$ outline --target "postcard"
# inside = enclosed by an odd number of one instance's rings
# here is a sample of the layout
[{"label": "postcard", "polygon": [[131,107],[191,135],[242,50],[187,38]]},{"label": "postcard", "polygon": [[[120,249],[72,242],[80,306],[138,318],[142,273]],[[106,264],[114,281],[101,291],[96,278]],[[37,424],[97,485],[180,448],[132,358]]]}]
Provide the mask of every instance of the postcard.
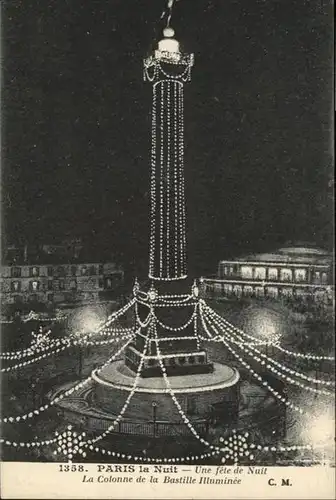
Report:
[{"label": "postcard", "polygon": [[5,499],[141,499],[155,498],[212,499],[326,499],[335,497],[335,368],[333,242],[332,39],[332,4],[328,1],[292,2],[189,0],[68,2],[7,2],[3,8],[3,102],[1,318],[1,496]]}]

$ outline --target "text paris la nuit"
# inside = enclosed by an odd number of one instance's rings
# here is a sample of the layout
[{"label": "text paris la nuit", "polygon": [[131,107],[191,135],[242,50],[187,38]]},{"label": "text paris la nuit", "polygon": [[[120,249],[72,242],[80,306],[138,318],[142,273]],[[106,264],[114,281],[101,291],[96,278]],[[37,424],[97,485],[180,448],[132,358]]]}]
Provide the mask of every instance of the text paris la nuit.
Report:
[{"label": "text paris la nuit", "polygon": [[[244,472],[248,474],[267,475],[267,467],[257,467],[253,466],[245,468],[238,466],[218,466],[214,467],[194,466],[183,466],[183,472],[178,465],[138,465],[132,464],[126,465],[104,464],[96,464],[96,471],[99,475],[84,474],[81,482],[90,483],[96,482],[101,483],[126,483],[141,482],[141,476],[137,477],[138,474],[144,474],[143,479],[144,481],[147,474],[165,474],[160,479],[160,483],[173,484],[231,484],[236,485],[240,484],[241,480],[238,475]],[[158,477],[150,476],[150,482],[158,482]],[[197,475],[196,477],[183,474],[187,472]]]}]

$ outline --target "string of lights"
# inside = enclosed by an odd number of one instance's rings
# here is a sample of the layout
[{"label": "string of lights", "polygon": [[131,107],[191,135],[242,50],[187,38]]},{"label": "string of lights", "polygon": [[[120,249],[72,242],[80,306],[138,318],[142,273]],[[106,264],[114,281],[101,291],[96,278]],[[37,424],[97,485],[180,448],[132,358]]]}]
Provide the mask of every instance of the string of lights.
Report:
[{"label": "string of lights", "polygon": [[5,368],[1,368],[0,373],[5,373],[16,370],[20,368],[23,368],[27,366],[43,359],[45,359],[51,356],[52,355],[57,354],[65,350],[68,346],[64,346],[52,351],[48,351],[48,353],[43,354],[27,361],[22,362]]},{"label": "string of lights", "polygon": [[172,327],[166,324],[165,324],[158,319],[154,312],[152,312],[157,323],[160,326],[164,329],[168,331],[172,331],[176,332],[184,330],[194,321],[195,317],[197,314],[197,304],[196,304],[195,308],[190,318],[182,325],[178,327]]},{"label": "string of lights", "polygon": [[[223,335],[221,338],[223,343],[227,348],[242,365],[250,372],[252,376],[272,393],[276,398],[287,406],[300,413],[300,414],[304,414],[304,410],[298,406],[291,402],[285,397],[277,391],[256,372],[240,355],[236,353],[236,352],[225,339]],[[206,319],[202,309],[202,304],[200,308],[201,312],[201,317],[202,325],[209,338],[213,340],[213,335],[210,333],[206,323]],[[215,326],[212,324],[210,325],[217,335],[219,336],[219,332]]]},{"label": "string of lights", "polygon": [[242,336],[238,335],[239,330],[234,327],[223,318],[222,321],[218,319],[207,309],[205,314],[208,314],[210,318],[212,317],[214,321],[217,321],[225,330],[228,333],[235,336],[237,338],[231,337],[236,344],[242,349],[263,365],[266,365],[266,362],[262,360],[259,356],[268,362],[266,368],[281,376],[286,378],[286,381],[292,383],[310,391],[328,395],[328,396],[333,395],[327,391],[323,391],[305,386],[287,376],[287,377],[269,364],[273,364],[284,371],[299,378],[306,380],[311,383],[320,384],[328,386],[334,386],[336,382],[323,380],[308,376],[296,370],[294,370],[262,353],[257,348],[250,344],[249,347],[258,355],[254,355],[251,351],[246,349],[247,345],[243,340]]},{"label": "string of lights", "polygon": [[[313,387],[307,386],[276,369],[270,364],[266,364],[259,356],[255,355],[252,351],[241,344],[238,344],[239,347],[241,349],[249,355],[256,361],[281,378],[285,380],[285,382],[295,385],[303,389],[316,394],[321,394],[329,396],[329,397],[334,395],[328,391],[321,389],[317,389]],[[233,343],[237,344],[237,343],[233,336],[232,337],[231,332],[227,328],[228,337]],[[214,322],[220,329],[222,326],[218,320],[214,319]],[[285,367],[279,363],[278,365],[283,369],[288,369]],[[265,356],[269,361],[269,363],[274,360]],[[210,316],[205,317],[211,321]],[[296,375],[295,370],[292,374]],[[252,349],[257,350],[253,346]]]},{"label": "string of lights", "polygon": [[103,439],[110,433],[114,430],[116,426],[122,419],[125,412],[126,411],[131,400],[136,391],[139,381],[147,350],[148,349],[149,337],[147,337],[144,347],[143,351],[141,354],[140,360],[132,388],[123,406],[118,415],[111,425],[101,434],[95,438],[87,441],[86,445],[92,445]]},{"label": "string of lights", "polygon": [[157,333],[156,324],[154,320],[151,324],[152,330],[154,334],[154,340],[156,344],[157,353],[157,357],[161,369],[162,375],[165,381],[167,391],[171,397],[183,421],[187,426],[193,435],[203,444],[213,450],[221,451],[219,447],[212,445],[206,440],[200,436],[184,412],[171,386],[170,381],[166,373],[166,369],[163,361],[159,345],[159,339]]},{"label": "string of lights", "polygon": [[[13,416],[7,417],[1,417],[0,422],[7,423],[15,423],[29,419],[39,415],[40,414],[56,404],[69,395],[78,390],[84,388],[92,379],[91,374],[90,376],[78,383],[73,387],[65,391],[56,397],[48,403],[26,413],[22,415]],[[106,366],[117,358],[130,343],[134,337],[133,335],[118,351],[114,354],[98,369],[97,374]]]},{"label": "string of lights", "polygon": [[[299,353],[285,349],[280,346],[278,342],[267,342],[268,344],[273,346],[274,348],[294,357],[298,357],[311,360],[323,360],[334,361],[336,357],[328,356],[315,356],[317,355]],[[208,306],[203,299],[201,299],[203,307],[208,311],[214,316],[221,320],[225,321],[226,324],[235,329],[238,333],[247,338],[251,340],[257,342],[261,340],[250,335],[240,329],[235,327],[228,322],[221,316]]]}]

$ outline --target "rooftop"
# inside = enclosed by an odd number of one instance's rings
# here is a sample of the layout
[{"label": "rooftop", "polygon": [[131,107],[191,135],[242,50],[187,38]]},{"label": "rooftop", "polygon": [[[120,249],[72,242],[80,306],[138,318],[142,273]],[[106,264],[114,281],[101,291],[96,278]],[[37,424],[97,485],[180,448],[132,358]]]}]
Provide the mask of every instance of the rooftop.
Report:
[{"label": "rooftop", "polygon": [[[298,245],[288,246],[279,248],[272,252],[245,255],[232,260],[239,262],[249,262],[297,263],[316,265],[331,265],[333,258],[332,253],[320,248],[308,245],[306,246],[299,244]],[[220,262],[226,262],[224,260]]]}]

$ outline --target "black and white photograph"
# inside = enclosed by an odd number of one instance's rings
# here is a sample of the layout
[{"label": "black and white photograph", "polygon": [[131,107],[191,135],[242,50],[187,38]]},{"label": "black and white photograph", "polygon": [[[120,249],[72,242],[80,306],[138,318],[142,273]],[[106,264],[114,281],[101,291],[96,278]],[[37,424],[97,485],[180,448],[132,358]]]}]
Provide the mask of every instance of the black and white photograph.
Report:
[{"label": "black and white photograph", "polygon": [[[92,498],[116,498],[113,487],[132,487],[134,499],[143,481],[159,499],[165,485],[175,492],[161,498],[182,498],[191,484],[196,498],[244,498],[260,498],[238,488],[258,479],[267,498],[301,498],[290,490],[296,486],[287,470],[298,469],[308,478],[317,471],[330,479],[335,471],[335,366],[334,299],[333,4],[328,0],[92,0],[84,3],[71,0],[15,0],[2,6],[1,317],[1,468],[23,464],[51,464],[60,486],[71,477]],[[55,491],[16,498],[71,498]],[[14,498],[8,479],[2,498]],[[328,498],[334,498],[335,490],[325,483]],[[312,491],[304,498],[322,498]]]}]

